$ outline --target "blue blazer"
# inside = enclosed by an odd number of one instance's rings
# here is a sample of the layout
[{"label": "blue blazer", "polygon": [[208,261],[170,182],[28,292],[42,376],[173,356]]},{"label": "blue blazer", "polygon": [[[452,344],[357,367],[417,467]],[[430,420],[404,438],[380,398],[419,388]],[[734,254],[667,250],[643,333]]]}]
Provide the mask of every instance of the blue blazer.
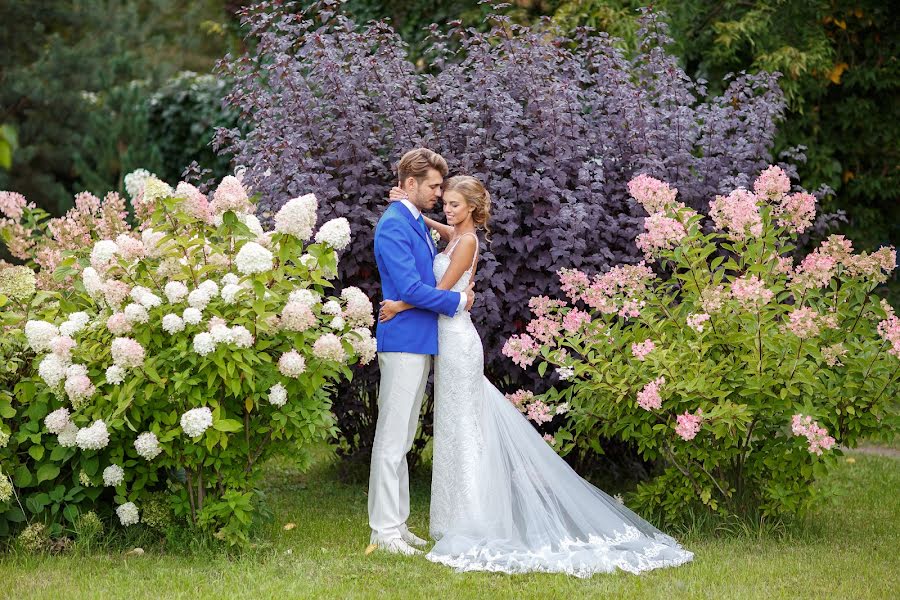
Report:
[{"label": "blue blazer", "polygon": [[387,209],[377,224],[374,239],[375,258],[381,279],[383,299],[402,300],[416,307],[398,314],[386,323],[378,322],[376,332],[377,352],[402,352],[433,355],[438,354],[437,318],[439,314],[454,316],[460,303],[461,293],[436,289],[436,283],[433,272],[433,261],[435,250],[432,242],[402,202],[394,202]]}]

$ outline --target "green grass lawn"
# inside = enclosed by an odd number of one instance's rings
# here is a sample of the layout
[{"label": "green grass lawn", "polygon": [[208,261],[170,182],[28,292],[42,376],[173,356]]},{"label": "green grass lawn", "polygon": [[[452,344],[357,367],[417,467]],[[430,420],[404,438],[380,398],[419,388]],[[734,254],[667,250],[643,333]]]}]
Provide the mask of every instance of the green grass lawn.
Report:
[{"label": "green grass lawn", "polygon": [[[624,573],[598,575],[586,580],[546,574],[519,576],[479,573],[459,574],[419,557],[401,557],[382,553],[364,554],[368,539],[365,483],[340,481],[327,457],[304,474],[277,460],[267,466],[266,489],[275,518],[265,529],[258,547],[236,558],[212,550],[191,555],[167,554],[151,549],[141,557],[126,557],[121,553],[32,557],[7,554],[0,559],[0,597],[25,598],[363,598],[374,597],[421,598],[821,598],[900,598],[900,458],[855,454],[820,485],[839,495],[824,502],[817,512],[779,536],[765,534],[723,539],[700,534],[681,539],[695,554],[695,561],[687,566],[634,576]],[[413,531],[427,533],[428,474],[422,470],[413,480]],[[282,527],[288,521],[297,525],[289,531]]]}]

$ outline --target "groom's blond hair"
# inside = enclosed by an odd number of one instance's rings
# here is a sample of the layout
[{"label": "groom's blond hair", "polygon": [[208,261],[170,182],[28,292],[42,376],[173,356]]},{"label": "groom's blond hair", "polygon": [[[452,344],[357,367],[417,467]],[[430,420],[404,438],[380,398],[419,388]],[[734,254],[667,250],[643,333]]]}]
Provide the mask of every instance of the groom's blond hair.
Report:
[{"label": "groom's blond hair", "polygon": [[404,154],[398,164],[397,168],[399,180],[401,187],[408,177],[413,177],[420,183],[426,176],[429,169],[436,169],[444,178],[449,172],[446,160],[439,154],[426,148],[417,148]]}]

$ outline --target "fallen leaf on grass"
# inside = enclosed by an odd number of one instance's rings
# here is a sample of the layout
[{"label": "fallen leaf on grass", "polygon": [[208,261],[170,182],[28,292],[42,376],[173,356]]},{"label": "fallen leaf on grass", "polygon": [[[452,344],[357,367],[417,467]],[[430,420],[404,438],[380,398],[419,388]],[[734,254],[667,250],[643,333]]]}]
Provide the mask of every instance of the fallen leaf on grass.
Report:
[{"label": "fallen leaf on grass", "polygon": [[377,548],[377,544],[371,544],[366,547],[365,551],[365,555],[369,555],[370,554]]},{"label": "fallen leaf on grass", "polygon": [[290,523],[286,523],[283,527],[284,530],[287,531],[294,529],[297,525],[295,523],[289,522]]}]

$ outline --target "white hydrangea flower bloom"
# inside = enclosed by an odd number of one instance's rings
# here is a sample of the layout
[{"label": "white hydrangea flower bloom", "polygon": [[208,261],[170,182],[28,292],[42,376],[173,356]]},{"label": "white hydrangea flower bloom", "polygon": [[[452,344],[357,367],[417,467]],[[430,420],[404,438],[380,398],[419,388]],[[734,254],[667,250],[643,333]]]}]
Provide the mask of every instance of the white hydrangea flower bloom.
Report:
[{"label": "white hydrangea flower bloom", "polygon": [[126,372],[124,368],[119,365],[113,365],[108,367],[106,371],[106,379],[107,383],[114,385],[121,384],[124,380]]},{"label": "white hydrangea flower bloom", "polygon": [[228,273],[222,277],[221,282],[222,286],[231,285],[238,285],[240,280],[236,274],[232,273]]},{"label": "white hydrangea flower bloom", "polygon": [[237,294],[242,290],[241,286],[236,284],[228,283],[223,286],[221,290],[221,297],[225,304],[230,305],[235,303]]},{"label": "white hydrangea flower bloom", "polygon": [[58,328],[54,325],[45,321],[35,320],[30,320],[26,322],[24,331],[29,345],[34,352],[43,352],[50,349],[50,345],[53,339],[60,335]]},{"label": "white hydrangea flower bloom", "polygon": [[48,387],[54,388],[60,384],[65,377],[68,364],[67,360],[62,358],[55,354],[48,354],[42,360],[39,365],[38,372],[42,380],[46,383]]},{"label": "white hydrangea flower bloom", "polygon": [[209,298],[215,298],[219,293],[219,287],[214,280],[206,280],[201,283],[198,287],[198,289],[205,291]]},{"label": "white hydrangea flower bloom", "polygon": [[212,326],[209,332],[216,344],[224,343],[227,344],[232,343],[233,339],[232,330],[227,326],[222,324]]},{"label": "white hydrangea flower bloom", "polygon": [[56,337],[51,341],[50,346],[51,352],[58,355],[65,360],[70,358],[72,349],[78,345],[71,337],[63,334]]},{"label": "white hydrangea flower bloom", "polygon": [[273,254],[258,243],[254,242],[247,242],[241,248],[235,258],[235,263],[237,268],[240,273],[246,275],[270,271],[273,267]]},{"label": "white hydrangea flower bloom", "polygon": [[574,367],[569,366],[567,367],[560,367],[556,369],[558,375],[561,380],[565,381],[573,378],[575,374]]},{"label": "white hydrangea flower bloom", "polygon": [[151,228],[147,228],[141,233],[142,242],[144,245],[146,255],[150,257],[158,256],[160,252],[159,243],[165,236],[165,232],[156,232]]},{"label": "white hydrangea flower bloom", "polygon": [[86,326],[90,319],[89,315],[83,311],[79,311],[72,313],[68,316],[68,320],[76,325],[78,330]]},{"label": "white hydrangea flower bloom", "polygon": [[120,520],[120,522],[123,526],[127,527],[131,525],[139,523],[139,511],[136,505],[132,502],[128,502],[116,508],[116,513]]},{"label": "white hydrangea flower bloom", "polygon": [[89,317],[87,313],[82,311],[78,311],[69,315],[68,319],[59,327],[59,331],[63,335],[71,336],[84,328],[89,321]]},{"label": "white hydrangea flower bloom", "polygon": [[76,445],[76,441],[77,435],[80,430],[75,424],[70,421],[66,425],[62,431],[57,435],[58,444],[63,447],[72,447]]},{"label": "white hydrangea flower bloom", "polygon": [[346,354],[341,343],[341,339],[332,333],[326,333],[319,337],[315,342],[312,349],[314,356],[321,359],[339,362],[343,362],[346,358]]},{"label": "white hydrangea flower bloom", "polygon": [[231,328],[232,342],[239,348],[248,348],[252,346],[254,342],[254,338],[250,331],[243,326],[238,325]]},{"label": "white hydrangea flower bloom", "polygon": [[203,318],[202,312],[198,309],[192,307],[185,309],[182,315],[183,321],[188,324],[193,325],[199,324]]},{"label": "white hydrangea flower bloom", "polygon": [[65,377],[68,378],[72,378],[80,376],[87,376],[88,372],[87,367],[81,364],[71,364],[66,368]]},{"label": "white hydrangea flower bloom", "polygon": [[75,443],[81,450],[97,450],[105,448],[109,442],[109,434],[104,420],[97,420],[89,426],[79,430],[75,436]]},{"label": "white hydrangea flower bloom", "polygon": [[330,323],[330,327],[335,330],[342,330],[345,325],[345,319],[339,315],[334,317]]},{"label": "white hydrangea flower bloom", "polygon": [[281,383],[277,383],[270,388],[268,399],[273,406],[280,407],[284,406],[287,401],[287,390]]},{"label": "white hydrangea flower bloom", "polygon": [[190,307],[202,310],[206,308],[211,298],[207,290],[199,288],[189,292],[187,300]]},{"label": "white hydrangea flower bloom", "polygon": [[205,356],[214,351],[216,347],[216,343],[212,335],[208,332],[202,332],[195,335],[193,339],[193,349],[201,356]]},{"label": "white hydrangea flower bloom", "polygon": [[342,310],[340,305],[337,301],[333,300],[329,300],[323,305],[322,310],[324,313],[332,315],[337,315],[341,314]]},{"label": "white hydrangea flower bloom", "polygon": [[79,408],[83,402],[93,396],[96,390],[89,378],[85,375],[76,375],[67,378],[64,385],[65,392],[75,408]]},{"label": "white hydrangea flower bloom", "polygon": [[159,445],[158,437],[152,432],[142,432],[136,439],[134,443],[135,450],[137,451],[138,455],[147,460],[151,460],[161,453],[162,450]]},{"label": "white hydrangea flower bloom", "polygon": [[184,330],[185,326],[184,320],[176,314],[170,313],[162,317],[162,326],[163,330],[170,334],[174,334]]},{"label": "white hydrangea flower bloom", "polygon": [[95,243],[90,254],[90,259],[91,265],[95,268],[99,268],[107,265],[118,252],[118,248],[115,242],[111,240],[100,240]]},{"label": "white hydrangea flower bloom", "polygon": [[59,434],[63,432],[67,426],[71,423],[68,409],[63,407],[52,412],[47,415],[44,420],[44,424],[47,429],[47,431],[53,434]]},{"label": "white hydrangea flower bloom", "polygon": [[125,306],[124,312],[125,318],[130,324],[141,323],[146,323],[149,319],[149,315],[147,309],[140,304],[135,303],[131,303]]},{"label": "white hydrangea flower bloom", "polygon": [[242,213],[238,215],[238,220],[248,227],[255,236],[259,237],[264,235],[264,231],[257,217],[251,214]]},{"label": "white hydrangea flower bloom", "polygon": [[329,221],[324,224],[317,233],[315,239],[316,243],[324,243],[339,251],[347,247],[351,240],[351,233],[349,224],[346,218],[340,217]]},{"label": "white hydrangea flower bloom", "polygon": [[166,284],[164,288],[164,293],[171,304],[175,304],[180,302],[187,296],[189,291],[186,285],[179,281],[173,281]]},{"label": "white hydrangea flower bloom", "polygon": [[275,231],[293,236],[305,241],[309,239],[316,221],[317,200],[314,194],[308,194],[303,196],[289,200],[278,212],[275,216]]},{"label": "white hydrangea flower bloom", "polygon": [[201,436],[213,423],[212,412],[208,407],[201,407],[189,410],[182,415],[180,420],[180,424],[183,430],[189,437],[194,438]]},{"label": "white hydrangea flower bloom", "polygon": [[133,199],[142,192],[146,181],[148,177],[156,177],[156,175],[143,168],[139,168],[124,177],[124,185],[129,196]]},{"label": "white hydrangea flower bloom", "polygon": [[86,291],[92,298],[96,298],[102,295],[104,282],[96,270],[92,267],[86,267],[82,272],[82,282]]},{"label": "white hydrangea flower bloom", "polygon": [[376,339],[372,337],[369,329],[361,327],[356,328],[344,335],[343,339],[349,342],[358,356],[360,364],[367,364],[376,357],[377,343]]},{"label": "white hydrangea flower bloom", "polygon": [[300,289],[292,291],[289,295],[289,302],[296,302],[311,307],[319,303],[321,299],[321,296],[313,290],[307,289]]},{"label": "white hydrangea flower bloom", "polygon": [[135,368],[143,365],[145,357],[145,350],[140,344],[131,338],[123,337],[118,337],[113,339],[111,346],[111,355],[115,364],[122,366],[124,368]]},{"label": "white hydrangea flower bloom", "polygon": [[145,294],[151,293],[151,290],[143,286],[136,286],[132,288],[129,295],[134,302],[140,303],[141,297]]},{"label": "white hydrangea flower bloom", "polygon": [[151,309],[159,306],[162,304],[162,300],[157,296],[150,292],[148,292],[141,296],[140,300],[138,301],[140,305],[147,309]]},{"label": "white hydrangea flower bloom", "polygon": [[278,365],[279,370],[284,376],[295,378],[299,377],[306,369],[305,361],[304,357],[294,350],[291,350],[280,357]]},{"label": "white hydrangea flower bloom", "polygon": [[355,327],[364,327],[374,325],[373,307],[371,302],[364,292],[357,287],[351,286],[346,288],[341,292],[341,296],[347,303],[343,315],[350,324]]},{"label": "white hydrangea flower bloom", "polygon": [[104,469],[102,475],[105,486],[112,487],[120,485],[124,480],[124,470],[119,465],[112,464]]}]

